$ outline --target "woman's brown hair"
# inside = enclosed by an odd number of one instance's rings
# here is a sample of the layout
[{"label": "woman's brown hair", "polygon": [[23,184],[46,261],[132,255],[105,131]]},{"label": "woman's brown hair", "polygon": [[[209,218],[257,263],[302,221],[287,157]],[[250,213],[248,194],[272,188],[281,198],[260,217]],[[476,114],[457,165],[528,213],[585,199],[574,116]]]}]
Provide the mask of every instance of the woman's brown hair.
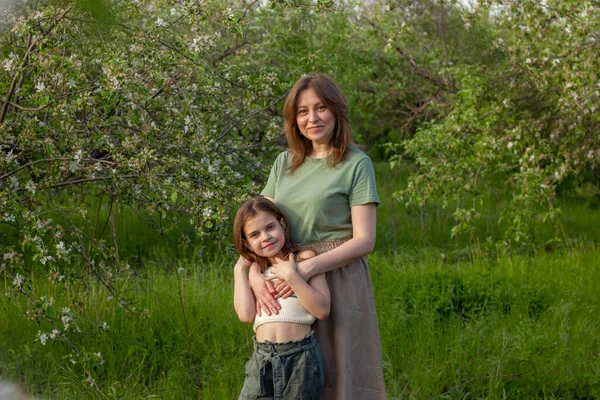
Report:
[{"label": "woman's brown hair", "polygon": [[[259,256],[253,252],[247,244],[244,229],[245,223],[250,219],[256,216],[261,212],[265,212],[273,216],[280,223],[281,219],[285,219],[285,217],[279,208],[271,201],[261,196],[257,196],[244,203],[238,210],[235,217],[233,226],[234,242],[237,250],[241,256],[250,261],[258,264],[263,272],[269,266],[269,262],[268,258]],[[296,247],[292,244],[289,224],[285,221],[284,232],[285,243],[281,250],[285,258],[292,252],[297,251]]]},{"label": "woman's brown hair", "polygon": [[346,98],[337,84],[330,76],[322,73],[313,72],[303,76],[295,83],[287,97],[284,107],[285,131],[286,139],[292,156],[292,160],[288,168],[289,172],[293,172],[301,165],[312,150],[312,142],[303,136],[296,122],[297,112],[297,103],[300,93],[308,89],[313,89],[322,102],[331,110],[336,119],[333,135],[329,144],[333,150],[332,156],[328,162],[332,168],[344,160],[348,145],[352,144],[352,133],[349,120],[349,106]]}]

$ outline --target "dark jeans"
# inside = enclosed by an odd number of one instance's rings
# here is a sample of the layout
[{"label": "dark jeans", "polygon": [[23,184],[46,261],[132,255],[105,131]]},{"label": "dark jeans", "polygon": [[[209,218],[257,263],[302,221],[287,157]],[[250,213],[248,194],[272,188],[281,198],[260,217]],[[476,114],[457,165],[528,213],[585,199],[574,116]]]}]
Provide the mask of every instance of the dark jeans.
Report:
[{"label": "dark jeans", "polygon": [[318,400],[324,385],[324,375],[322,359],[320,349],[313,332],[305,338],[298,341],[282,343],[258,342],[254,339],[254,353],[246,365],[246,377],[239,400],[262,399],[282,399],[289,400],[293,399]]}]

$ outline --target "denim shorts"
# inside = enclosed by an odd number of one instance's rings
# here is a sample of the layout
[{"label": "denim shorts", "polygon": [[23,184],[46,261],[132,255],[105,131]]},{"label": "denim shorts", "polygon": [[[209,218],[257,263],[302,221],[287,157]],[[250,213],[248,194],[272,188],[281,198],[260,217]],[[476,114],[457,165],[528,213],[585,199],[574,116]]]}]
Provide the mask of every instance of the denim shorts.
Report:
[{"label": "denim shorts", "polygon": [[238,400],[271,399],[290,399],[319,400],[324,384],[324,376],[323,363],[319,346],[313,331],[303,339],[284,343],[258,342],[253,337],[254,345],[254,352],[251,358],[247,363],[245,369],[245,381]]}]

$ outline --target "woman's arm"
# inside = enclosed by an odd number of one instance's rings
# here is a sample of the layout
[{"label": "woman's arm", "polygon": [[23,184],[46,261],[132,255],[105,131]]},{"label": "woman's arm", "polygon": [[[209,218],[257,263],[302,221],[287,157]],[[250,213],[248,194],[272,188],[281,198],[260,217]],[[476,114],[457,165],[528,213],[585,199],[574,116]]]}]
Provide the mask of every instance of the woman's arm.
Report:
[{"label": "woman's arm", "polygon": [[351,214],[353,230],[353,237],[349,240],[331,251],[326,252],[308,260],[298,263],[298,271],[303,278],[308,281],[313,277],[334,269],[344,266],[359,258],[364,256],[372,252],[375,244],[376,228],[376,203],[369,203],[351,207]]},{"label": "woman's arm", "polygon": [[249,285],[247,273],[250,263],[246,260],[240,257],[234,268],[234,307],[240,321],[247,323],[253,322],[256,314],[255,304],[255,300]]},{"label": "woman's arm", "polygon": [[325,319],[329,315],[330,309],[330,294],[326,279],[324,274],[315,275],[308,284],[298,272],[297,265],[294,260],[294,255],[290,253],[289,261],[284,261],[276,258],[277,263],[272,266],[270,271],[274,275],[266,279],[278,279],[285,280],[289,285],[297,297],[300,303],[306,310],[319,319]]}]

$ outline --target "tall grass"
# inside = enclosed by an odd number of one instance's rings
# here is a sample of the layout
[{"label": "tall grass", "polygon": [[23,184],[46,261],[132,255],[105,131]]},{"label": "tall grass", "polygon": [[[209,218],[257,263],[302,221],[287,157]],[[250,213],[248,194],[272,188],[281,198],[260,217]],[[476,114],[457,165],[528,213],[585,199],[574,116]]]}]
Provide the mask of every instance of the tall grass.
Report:
[{"label": "tall grass", "polygon": [[[532,258],[517,257],[448,264],[433,255],[416,262],[410,257],[375,253],[369,258],[381,330],[386,384],[391,398],[598,398],[600,394],[600,300],[595,283],[600,280],[600,249],[569,253],[540,254]],[[82,305],[66,304],[60,289],[37,277],[34,281],[38,289],[55,298],[56,306],[84,307],[92,312],[90,326],[80,321],[82,333],[73,337],[80,348],[101,353],[105,363],[95,376],[103,394],[95,394],[81,374],[81,367],[65,358],[69,350],[64,343],[48,341],[45,347],[35,340],[38,327],[23,318],[26,305],[20,298],[2,298],[0,309],[0,377],[19,381],[31,391],[55,399],[93,398],[234,399],[241,388],[244,364],[251,352],[251,329],[237,320],[233,311],[231,265],[214,262],[206,265],[181,264],[174,273],[150,269],[142,277],[122,284],[130,285],[136,301],[134,313],[126,313],[101,287],[94,287]],[[103,333],[86,334],[105,321],[110,328]]]}]

